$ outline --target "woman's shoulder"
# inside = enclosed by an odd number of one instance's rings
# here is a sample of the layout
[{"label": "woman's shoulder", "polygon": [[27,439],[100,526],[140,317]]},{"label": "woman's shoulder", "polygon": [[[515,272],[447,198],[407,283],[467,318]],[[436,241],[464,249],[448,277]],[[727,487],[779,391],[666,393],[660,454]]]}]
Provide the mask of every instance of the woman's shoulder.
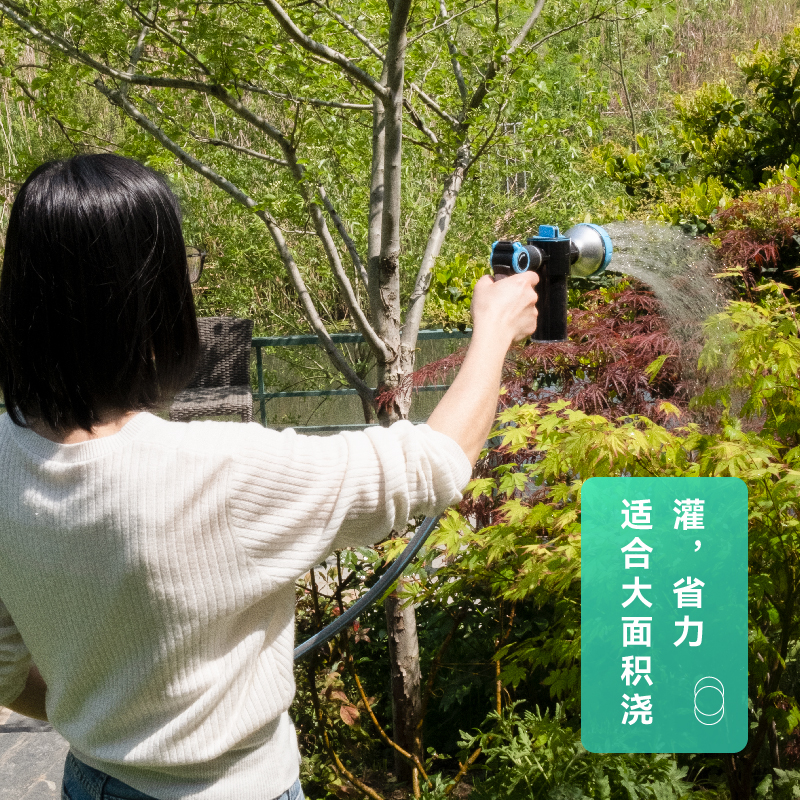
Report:
[{"label": "woman's shoulder", "polygon": [[144,437],[150,442],[170,449],[226,452],[243,448],[251,444],[258,446],[265,445],[274,440],[280,434],[257,423],[244,423],[237,421],[207,420],[173,421],[149,413]]}]

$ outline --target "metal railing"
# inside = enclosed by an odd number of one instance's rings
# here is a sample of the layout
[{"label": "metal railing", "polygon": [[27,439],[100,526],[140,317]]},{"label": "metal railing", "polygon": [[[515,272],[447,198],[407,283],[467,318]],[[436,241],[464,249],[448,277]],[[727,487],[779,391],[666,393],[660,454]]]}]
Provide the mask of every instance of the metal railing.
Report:
[{"label": "metal railing", "polygon": [[[318,397],[344,395],[356,395],[357,391],[351,388],[320,390],[279,392],[266,392],[264,382],[262,348],[267,347],[288,347],[310,345],[319,345],[319,338],[315,335],[297,335],[293,336],[253,337],[252,346],[256,351],[257,389],[253,394],[253,400],[259,404],[259,417],[262,425],[267,426],[266,402],[270,399],[296,397]],[[470,338],[472,334],[472,329],[448,331],[441,329],[419,330],[418,341],[441,339]],[[358,424],[318,426],[302,426],[297,428],[311,433],[366,428],[366,423]],[[354,344],[363,343],[364,339],[362,333],[335,333],[330,336],[335,344]],[[418,391],[442,391],[448,389],[450,384],[419,387]]]}]

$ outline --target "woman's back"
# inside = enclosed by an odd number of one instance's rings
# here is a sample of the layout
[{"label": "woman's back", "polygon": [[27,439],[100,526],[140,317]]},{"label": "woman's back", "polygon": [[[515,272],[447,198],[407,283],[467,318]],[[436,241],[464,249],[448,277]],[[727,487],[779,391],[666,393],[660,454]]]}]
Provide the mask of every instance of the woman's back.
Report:
[{"label": "woman's back", "polygon": [[269,431],[256,424],[166,422],[150,413],[187,384],[197,363],[198,335],[177,201],[162,178],[136,161],[101,153],[42,165],[24,182],[11,209],[0,283],[0,385],[9,414],[0,417],[0,704],[48,720],[72,745],[64,783],[83,800],[97,800],[111,777],[158,800],[266,800],[298,796],[299,749],[287,711],[292,699],[294,581],[336,549],[373,543],[417,515],[434,514],[458,499],[493,422],[505,353],[511,343],[534,332],[536,319],[535,275],[515,275],[496,285],[486,276],[474,287],[474,336],[461,371],[425,426],[404,423],[324,438]]},{"label": "woman's back", "polygon": [[118,434],[73,445],[58,445],[0,416],[0,596],[15,624],[0,630],[0,649],[23,660],[0,664],[0,683],[13,699],[27,673],[29,649],[48,686],[47,716],[82,761],[158,798],[171,787],[187,792],[185,764],[201,764],[209,786],[191,797],[249,799],[250,786],[260,785],[258,798],[278,796],[297,776],[297,748],[287,712],[295,690],[292,672],[294,581],[336,548],[379,540],[413,509],[423,513],[454,500],[469,477],[470,465],[457,444],[447,437],[409,423],[359,434],[322,438],[269,431],[254,423],[171,423],[144,412],[133,417]]}]

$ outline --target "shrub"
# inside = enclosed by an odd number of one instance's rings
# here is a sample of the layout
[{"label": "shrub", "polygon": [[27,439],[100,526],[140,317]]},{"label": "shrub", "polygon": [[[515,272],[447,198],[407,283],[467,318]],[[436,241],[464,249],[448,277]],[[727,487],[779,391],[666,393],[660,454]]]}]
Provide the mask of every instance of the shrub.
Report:
[{"label": "shrub", "polygon": [[722,261],[729,270],[741,275],[750,288],[763,274],[776,273],[779,279],[793,284],[795,289],[800,288],[800,283],[790,271],[800,263],[800,194],[796,178],[796,163],[791,163],[782,172],[779,181],[774,181],[758,191],[746,192],[726,208],[719,211],[714,218],[715,238]]}]

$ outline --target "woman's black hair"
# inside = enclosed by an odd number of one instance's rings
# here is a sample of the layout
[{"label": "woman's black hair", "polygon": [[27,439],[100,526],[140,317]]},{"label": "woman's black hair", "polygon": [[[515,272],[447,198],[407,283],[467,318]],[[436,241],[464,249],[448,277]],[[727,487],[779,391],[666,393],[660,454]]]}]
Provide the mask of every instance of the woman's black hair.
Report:
[{"label": "woman's black hair", "polygon": [[60,431],[78,427],[88,431],[108,413],[153,409],[165,403],[192,379],[199,354],[198,330],[187,266],[179,203],[163,177],[134,160],[110,154],[90,154],[42,164],[28,178],[19,191],[10,212],[0,283],[0,386],[9,416],[20,427],[33,417]]}]

